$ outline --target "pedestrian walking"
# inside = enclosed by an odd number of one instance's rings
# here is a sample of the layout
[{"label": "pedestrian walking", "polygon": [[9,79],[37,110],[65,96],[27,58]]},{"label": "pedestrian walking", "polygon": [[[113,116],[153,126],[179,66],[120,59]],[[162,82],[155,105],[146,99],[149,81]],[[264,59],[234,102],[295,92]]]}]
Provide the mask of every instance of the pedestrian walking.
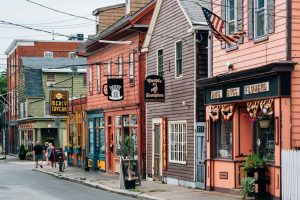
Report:
[{"label": "pedestrian walking", "polygon": [[48,158],[51,163],[51,166],[52,168],[55,161],[55,149],[52,143],[49,143],[49,146],[47,150],[48,156]]},{"label": "pedestrian walking", "polygon": [[36,144],[33,149],[34,155],[35,156],[36,168],[38,168],[39,162],[40,161],[41,161],[40,166],[42,168],[43,168],[42,164],[43,154],[44,149],[42,145],[41,146],[39,141],[37,141]]},{"label": "pedestrian walking", "polygon": [[48,165],[49,165],[48,152],[49,143],[47,142],[45,142],[44,151],[45,151],[44,156],[46,160],[47,164]]}]

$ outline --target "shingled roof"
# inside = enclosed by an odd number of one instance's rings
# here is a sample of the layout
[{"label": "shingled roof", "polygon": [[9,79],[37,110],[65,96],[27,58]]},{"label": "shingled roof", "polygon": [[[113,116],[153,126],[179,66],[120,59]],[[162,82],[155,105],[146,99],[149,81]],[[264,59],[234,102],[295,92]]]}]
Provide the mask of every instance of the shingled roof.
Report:
[{"label": "shingled roof", "polygon": [[86,72],[86,65],[87,61],[86,58],[54,58],[32,57],[21,57],[22,66],[24,67],[25,89],[25,95],[28,97],[44,97],[44,92],[42,78],[43,71],[54,72],[56,73],[61,72],[70,73],[73,71],[69,68],[72,66],[76,66],[79,72]]}]

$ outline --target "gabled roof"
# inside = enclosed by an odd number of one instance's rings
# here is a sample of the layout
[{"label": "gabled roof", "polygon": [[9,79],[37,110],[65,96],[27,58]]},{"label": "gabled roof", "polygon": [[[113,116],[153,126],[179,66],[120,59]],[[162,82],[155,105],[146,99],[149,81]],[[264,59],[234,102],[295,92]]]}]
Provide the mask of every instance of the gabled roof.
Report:
[{"label": "gabled roof", "polygon": [[77,65],[78,72],[86,72],[86,65],[87,61],[86,58],[52,58],[32,57],[21,57],[22,66],[24,67],[25,89],[25,97],[44,97],[44,93],[43,82],[42,78],[43,72],[51,72],[60,73],[64,72],[67,73],[71,73],[72,71],[69,67]]},{"label": "gabled roof", "polygon": [[131,20],[136,19],[137,15],[138,16],[146,10],[148,10],[146,9],[158,0],[151,0],[146,6],[142,8],[132,15],[126,15],[124,16],[106,29],[102,32],[96,35],[95,37],[91,38],[80,45],[76,50],[76,52],[79,52],[86,49],[91,45],[98,41],[99,40],[103,39],[116,32],[129,25],[130,25]]},{"label": "gabled roof", "polygon": [[[200,0],[177,0],[177,2],[188,21],[190,25],[192,30],[209,30],[207,23],[203,14],[202,9],[200,5],[209,9],[211,8],[211,6],[209,2],[204,2]],[[148,33],[145,38],[142,50],[143,52],[148,51],[148,47],[150,43],[152,34],[153,34],[156,23],[162,4],[163,0],[157,0],[157,2],[151,22],[148,31]]]}]

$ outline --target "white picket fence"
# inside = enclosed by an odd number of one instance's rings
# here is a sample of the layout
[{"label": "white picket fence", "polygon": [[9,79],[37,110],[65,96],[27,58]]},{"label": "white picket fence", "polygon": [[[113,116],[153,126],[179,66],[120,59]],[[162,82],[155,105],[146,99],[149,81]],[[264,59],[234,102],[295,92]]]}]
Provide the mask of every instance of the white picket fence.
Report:
[{"label": "white picket fence", "polygon": [[300,200],[300,151],[294,150],[283,150],[282,153],[282,199],[285,200]]}]

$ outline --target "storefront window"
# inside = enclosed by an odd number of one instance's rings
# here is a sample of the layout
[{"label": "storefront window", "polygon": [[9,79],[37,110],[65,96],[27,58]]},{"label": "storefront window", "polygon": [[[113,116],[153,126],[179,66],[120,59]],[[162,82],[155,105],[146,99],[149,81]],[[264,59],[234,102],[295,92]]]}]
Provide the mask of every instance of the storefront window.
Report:
[{"label": "storefront window", "polygon": [[117,128],[116,131],[116,153],[119,157],[122,153],[122,148],[121,150],[122,146],[122,128]]},{"label": "storefront window", "polygon": [[216,129],[217,136],[216,141],[217,139],[217,150],[216,155],[219,159],[220,158],[232,159],[232,136],[233,124],[232,120],[228,121],[225,121],[220,119],[217,123],[217,131]]},{"label": "storefront window", "polygon": [[129,126],[129,116],[127,115],[125,116],[123,116],[123,126]]},{"label": "storefront window", "polygon": [[261,128],[260,123],[259,121],[255,123],[256,125],[255,143],[255,147],[256,153],[260,154],[267,162],[273,163],[275,158],[274,149],[275,151],[274,136],[274,119],[270,119],[269,122],[269,126],[266,128]]},{"label": "storefront window", "polygon": [[130,128],[131,130],[131,135],[133,140],[134,146],[134,159],[137,159],[137,153],[138,155],[137,148],[138,150],[137,137],[137,128],[135,127]]},{"label": "storefront window", "polygon": [[90,119],[89,122],[89,152],[92,153],[94,152],[94,132],[93,119]]},{"label": "storefront window", "polygon": [[137,115],[131,115],[130,119],[131,118],[130,124],[133,125],[137,125]]},{"label": "storefront window", "polygon": [[101,128],[100,131],[100,154],[106,155],[105,154],[105,132],[104,128]]},{"label": "storefront window", "polygon": [[121,126],[122,124],[122,117],[120,116],[116,116],[116,126]]}]

